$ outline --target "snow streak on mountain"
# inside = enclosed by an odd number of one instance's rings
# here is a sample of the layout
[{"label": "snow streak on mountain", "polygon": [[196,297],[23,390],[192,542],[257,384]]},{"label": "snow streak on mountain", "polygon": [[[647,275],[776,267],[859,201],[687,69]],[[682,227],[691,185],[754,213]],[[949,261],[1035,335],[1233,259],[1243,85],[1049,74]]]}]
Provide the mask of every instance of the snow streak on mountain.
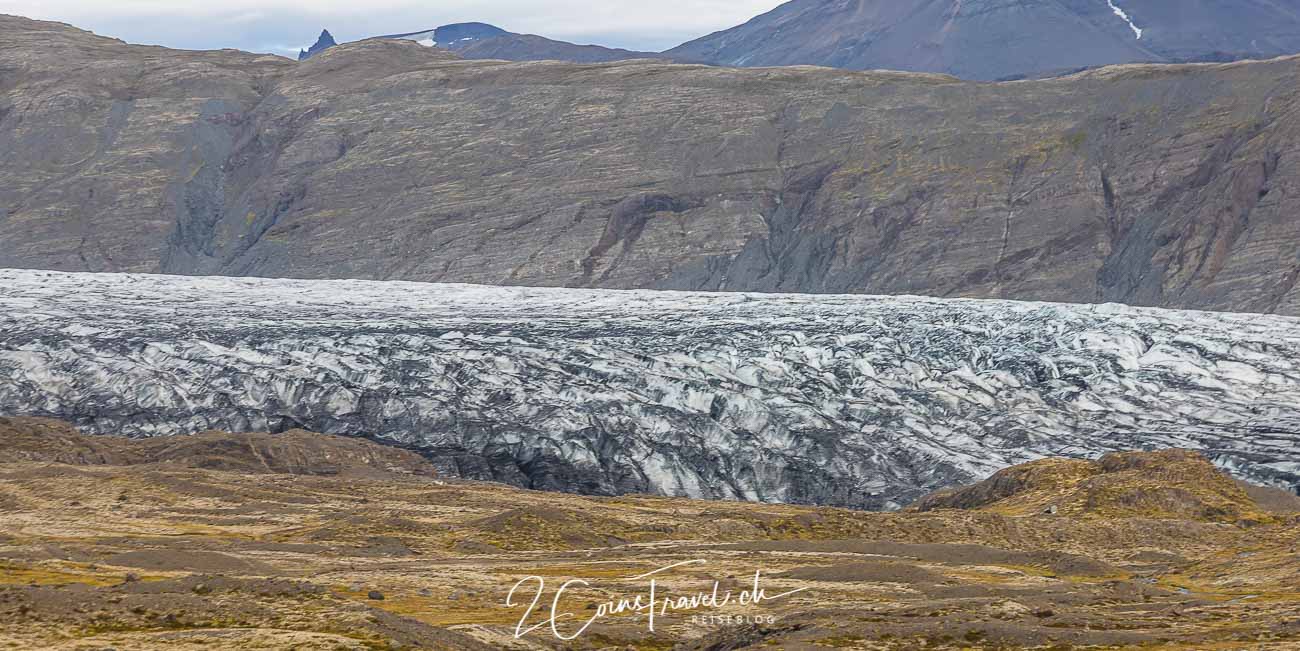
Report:
[{"label": "snow streak on mountain", "polygon": [[1241,477],[1287,486],[1300,479],[1300,319],[1095,306],[913,298],[590,291],[348,281],[302,281],[0,271],[0,412],[65,418],[92,432],[164,436],[207,429],[279,431],[292,427],[367,437],[421,449],[451,474],[540,488],[595,493],[647,491],[703,497],[891,508],[935,487],[978,479],[1001,467],[1047,455],[1088,457],[1112,450],[1173,447],[1198,448]]},{"label": "snow streak on mountain", "polygon": [[1114,0],[1107,0],[1109,6],[1115,15],[1125,21],[1135,34],[1138,40],[1142,39],[1143,30],[1137,26],[1129,15],[1121,8],[1115,4]]}]

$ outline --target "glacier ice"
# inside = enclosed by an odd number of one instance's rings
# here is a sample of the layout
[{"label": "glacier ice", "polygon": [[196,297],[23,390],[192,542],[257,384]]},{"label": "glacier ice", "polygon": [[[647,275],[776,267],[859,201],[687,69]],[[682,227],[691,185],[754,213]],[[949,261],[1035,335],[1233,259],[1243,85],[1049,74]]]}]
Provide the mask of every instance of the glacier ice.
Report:
[{"label": "glacier ice", "polygon": [[267,280],[0,270],[0,414],[61,417],[90,432],[156,437],[210,429],[280,431],[293,427],[365,437],[421,450],[450,475],[586,493],[649,492],[697,497],[894,508],[933,488],[975,480],[1011,464],[1054,455],[1092,457],[1115,449],[1196,448],[1241,477],[1285,487],[1300,481],[1300,319],[1100,306],[898,297],[727,294],[491,287],[393,282]]}]

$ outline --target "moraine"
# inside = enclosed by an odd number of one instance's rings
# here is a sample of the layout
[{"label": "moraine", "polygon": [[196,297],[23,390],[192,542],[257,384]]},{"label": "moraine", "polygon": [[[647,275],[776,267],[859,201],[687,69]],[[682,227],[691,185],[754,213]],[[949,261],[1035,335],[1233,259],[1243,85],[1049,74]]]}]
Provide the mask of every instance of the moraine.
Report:
[{"label": "moraine", "polygon": [[362,281],[301,281],[0,270],[0,414],[59,416],[91,432],[149,436],[189,433],[208,429],[281,431],[292,427],[371,438],[422,450],[449,475],[508,482],[533,488],[604,494],[650,492],[708,498],[895,508],[934,488],[979,479],[1002,467],[1045,456],[1093,457],[1111,450],[1176,447],[1200,449],[1240,477],[1288,487],[1300,482],[1300,320],[1281,317],[1097,306],[898,297],[741,294],[515,288]]}]

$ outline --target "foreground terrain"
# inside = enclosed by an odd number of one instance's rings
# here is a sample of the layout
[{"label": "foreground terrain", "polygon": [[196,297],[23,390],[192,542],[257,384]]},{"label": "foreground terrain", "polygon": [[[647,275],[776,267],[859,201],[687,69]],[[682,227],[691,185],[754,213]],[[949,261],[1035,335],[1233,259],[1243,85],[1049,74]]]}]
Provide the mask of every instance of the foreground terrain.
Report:
[{"label": "foreground terrain", "polygon": [[[406,40],[377,40],[332,47],[302,63],[238,52],[187,52],[128,45],[57,24],[0,16],[0,236],[0,266],[67,270],[466,282],[507,285],[909,294],[1078,302],[1115,301],[1141,305],[1300,315],[1300,165],[1300,59],[1218,65],[1120,66],[1047,81],[981,84],[938,75],[803,68],[733,69],[643,61],[589,65],[555,62],[468,61]],[[1128,28],[1112,16],[1106,20],[1121,36]]]},{"label": "foreground terrain", "polygon": [[[1242,487],[1190,452],[1115,454],[1099,462],[1045,460],[1006,471],[979,485],[935,495],[912,511],[889,514],[650,497],[586,498],[431,477],[418,458],[367,443],[302,433],[282,437],[206,435],[166,442],[84,439],[59,422],[3,418],[0,428],[0,644],[17,649],[554,649],[992,649],[997,648],[1300,649],[1300,500],[1279,491]],[[658,590],[672,595],[746,589],[758,569],[768,594],[805,590],[757,605],[669,612],[649,634],[645,617],[604,618],[572,642],[561,643],[543,629],[515,640],[514,629],[531,595],[504,605],[511,586],[532,574],[546,579],[548,596],[568,578],[588,579],[565,603],[585,620],[608,600],[644,593],[647,581],[628,578],[696,558],[705,561],[659,574]],[[726,616],[759,618],[760,624],[727,624]]]}]

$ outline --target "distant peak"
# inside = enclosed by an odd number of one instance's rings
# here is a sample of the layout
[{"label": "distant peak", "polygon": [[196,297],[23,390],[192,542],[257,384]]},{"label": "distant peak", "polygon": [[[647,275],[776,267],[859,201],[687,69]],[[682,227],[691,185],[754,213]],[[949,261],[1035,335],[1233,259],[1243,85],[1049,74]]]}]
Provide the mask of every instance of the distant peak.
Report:
[{"label": "distant peak", "polygon": [[444,28],[465,28],[482,29],[500,31],[506,31],[492,24],[474,21],[468,22],[452,23],[441,26]]},{"label": "distant peak", "polygon": [[435,29],[436,37],[439,42],[448,43],[465,40],[476,40],[490,38],[510,34],[507,30],[489,24],[477,22],[444,25]]},{"label": "distant peak", "polygon": [[305,50],[300,50],[299,57],[299,61],[305,60],[324,50],[337,45],[336,41],[328,29],[323,29],[316,42],[309,48]]},{"label": "distant peak", "polygon": [[457,50],[473,43],[512,34],[506,30],[486,23],[476,22],[468,22],[440,26],[430,30],[389,35],[380,37],[410,40],[415,41],[427,46],[436,46],[446,49]]}]

